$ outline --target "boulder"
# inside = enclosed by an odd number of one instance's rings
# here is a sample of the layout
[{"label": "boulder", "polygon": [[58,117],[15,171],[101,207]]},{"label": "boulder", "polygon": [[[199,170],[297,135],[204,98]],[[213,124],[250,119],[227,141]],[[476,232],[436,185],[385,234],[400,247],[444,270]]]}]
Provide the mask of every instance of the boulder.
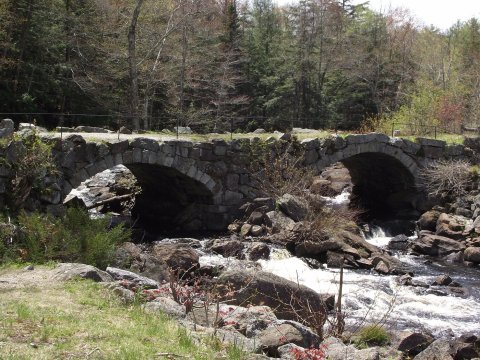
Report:
[{"label": "boulder", "polygon": [[444,256],[456,252],[462,251],[465,249],[465,245],[455,240],[446,237],[433,234],[427,231],[420,231],[420,237],[410,243],[410,248],[414,251],[421,254],[433,256]]},{"label": "boulder", "polygon": [[382,260],[378,262],[374,269],[377,272],[384,275],[389,274],[390,270],[386,263]]},{"label": "boulder", "polygon": [[155,257],[160,260],[167,264],[169,268],[176,272],[187,273],[195,270],[199,268],[199,255],[190,247],[186,245],[182,244],[157,244],[153,246],[152,252]]},{"label": "boulder", "polygon": [[122,126],[121,128],[120,126],[119,133],[122,134],[132,134],[132,130],[131,130],[128,128],[124,126]]},{"label": "boulder", "polygon": [[128,269],[139,275],[152,279],[160,283],[165,281],[169,281],[170,277],[170,270],[168,265],[164,262],[151,254],[147,253],[142,253],[133,261]]},{"label": "boulder", "polygon": [[186,127],[180,126],[173,128],[173,132],[180,134],[192,134],[193,132],[191,128],[187,126]]},{"label": "boulder", "polygon": [[325,348],[325,354],[327,359],[332,360],[380,360],[380,354],[378,348],[369,348],[361,350],[356,349],[353,345],[346,346],[340,339],[332,337],[328,337],[321,343]]},{"label": "boulder", "polygon": [[405,331],[395,332],[392,334],[392,338],[391,342],[393,347],[409,356],[413,356],[416,355],[427,348],[434,340],[433,336],[429,334],[417,332]]},{"label": "boulder", "polygon": [[249,246],[247,251],[249,260],[254,261],[256,261],[260,259],[268,259],[270,255],[270,248],[264,243],[258,242],[254,242]]},{"label": "boulder", "polygon": [[469,247],[465,249],[464,254],[464,260],[467,261],[472,262],[476,264],[480,264],[480,247]]},{"label": "boulder", "polygon": [[276,211],[271,211],[266,214],[267,217],[272,225],[273,234],[274,233],[279,233],[287,231],[288,232],[293,231],[293,230],[295,226],[295,221],[290,218],[283,213],[284,212]]},{"label": "boulder", "polygon": [[135,292],[124,287],[116,284],[115,285],[112,289],[112,292],[119,297],[122,303],[127,304],[132,304],[135,300]]},{"label": "boulder", "polygon": [[48,131],[44,128],[31,123],[19,123],[18,130],[18,131],[27,130],[25,129],[41,132],[46,132]]},{"label": "boulder", "polygon": [[311,241],[305,241],[300,243],[296,245],[295,250],[295,255],[298,257],[315,257],[324,254],[328,251],[338,251],[342,249],[343,245],[339,240],[333,239],[329,239],[327,240],[315,242]]},{"label": "boulder", "polygon": [[106,129],[98,127],[88,126],[77,126],[75,129],[76,132],[93,133],[107,133],[110,132]]},{"label": "boulder", "polygon": [[[221,343],[225,345],[229,345],[247,353],[255,353],[260,352],[261,346],[257,340],[253,339],[249,339],[233,328],[229,327],[219,328],[220,329],[208,328],[206,329],[206,333],[212,336],[217,338]],[[257,356],[252,359],[259,359]],[[262,357],[259,358],[262,359]]]},{"label": "boulder", "polygon": [[447,286],[451,284],[453,280],[452,281],[451,277],[445,274],[443,275],[437,276],[432,284],[434,286]]},{"label": "boulder", "polygon": [[110,282],[114,279],[107,272],[100,270],[94,266],[77,263],[60,263],[53,271],[53,279],[63,281],[71,280],[77,278],[89,279],[98,282]]},{"label": "boulder", "polygon": [[387,247],[391,250],[398,250],[403,251],[407,249],[408,247],[409,239],[406,235],[402,234],[396,236],[391,239],[390,240]]},{"label": "boulder", "polygon": [[451,347],[450,341],[443,339],[438,339],[432,343],[424,350],[414,357],[414,360],[450,360],[454,359],[452,355],[454,351]]},{"label": "boulder", "polygon": [[277,321],[277,318],[273,312],[272,309],[267,306],[252,306],[247,308],[233,305],[220,304],[219,306],[220,326],[232,326],[241,333],[249,338],[256,337],[265,329]]},{"label": "boulder", "polygon": [[233,223],[228,225],[228,231],[232,233],[236,233],[240,232],[241,226],[241,225],[237,223]]},{"label": "boulder", "polygon": [[310,336],[306,336],[296,327],[289,323],[280,323],[269,327],[261,333],[258,339],[262,346],[263,351],[269,356],[277,357],[279,355],[278,350],[279,347],[286,344],[294,344],[306,348],[313,346],[318,346],[319,341],[319,337],[314,335],[312,332]]},{"label": "boulder", "polygon": [[332,166],[325,169],[322,173],[322,177],[331,182],[329,188],[334,192],[330,195],[339,195],[343,190],[351,185],[351,177],[349,172],[347,168],[341,164],[336,164]]},{"label": "boulder", "polygon": [[263,221],[264,223],[264,218],[265,214],[263,212],[256,210],[250,214],[250,215],[247,221],[249,224],[256,225],[262,225]]},{"label": "boulder", "polygon": [[263,235],[264,231],[264,228],[262,226],[258,225],[253,225],[250,232],[252,236],[257,237]]},{"label": "boulder", "polygon": [[185,306],[179,304],[172,299],[165,297],[158,297],[154,300],[146,303],[143,307],[146,313],[156,313],[160,312],[169,316],[176,319],[181,319],[186,317],[186,313]]},{"label": "boulder", "polygon": [[295,221],[300,221],[304,220],[308,213],[308,205],[305,200],[293,195],[289,194],[285,194],[277,200],[277,204],[282,212]]},{"label": "boulder", "polygon": [[446,237],[458,240],[463,238],[463,232],[468,223],[468,219],[458,215],[454,215],[443,213],[438,217],[436,228],[436,233],[437,235]]},{"label": "boulder", "polygon": [[334,300],[334,295],[321,295],[309,288],[267,272],[259,271],[245,271],[241,272],[233,271],[227,271],[219,276],[217,283],[231,287],[236,290],[233,303],[244,305],[265,305],[271,307],[277,316],[282,319],[295,320],[308,325],[314,323],[320,328],[326,320],[326,315],[328,310],[333,308]]},{"label": "boulder", "polygon": [[158,283],[152,279],[141,276],[134,273],[130,271],[120,269],[112,267],[107,267],[106,272],[111,275],[114,280],[121,281],[126,281],[132,284],[136,287],[141,287],[147,289],[158,288]]},{"label": "boulder", "polygon": [[324,179],[321,177],[315,177],[313,180],[312,184],[309,189],[311,193],[318,195],[327,196],[333,196],[337,194],[337,191],[331,188],[331,181]]},{"label": "boulder", "polygon": [[252,225],[247,223],[246,223],[242,225],[240,229],[240,233],[241,237],[244,237],[251,233],[250,232],[252,228]]},{"label": "boulder", "polygon": [[142,249],[138,246],[131,242],[125,242],[118,247],[115,251],[112,263],[113,266],[121,268],[128,268],[133,264],[134,260],[139,258],[141,253],[142,253]]},{"label": "boulder", "polygon": [[228,240],[216,239],[210,248],[210,250],[217,254],[219,254],[225,257],[235,257],[239,259],[244,258],[243,251],[245,247],[243,243],[237,240]]},{"label": "boulder", "polygon": [[266,130],[262,128],[257,128],[257,129],[253,131],[253,134],[262,134],[266,133]]},{"label": "boulder", "polygon": [[13,120],[9,119],[2,119],[4,120],[0,121],[0,138],[8,138],[12,136],[14,132],[14,124]]}]

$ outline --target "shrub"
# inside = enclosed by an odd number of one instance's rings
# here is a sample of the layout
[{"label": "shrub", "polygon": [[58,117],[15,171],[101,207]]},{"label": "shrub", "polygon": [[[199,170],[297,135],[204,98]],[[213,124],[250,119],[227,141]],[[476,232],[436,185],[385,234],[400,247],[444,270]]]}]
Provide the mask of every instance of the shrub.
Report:
[{"label": "shrub", "polygon": [[475,176],[473,171],[472,173],[470,164],[464,160],[437,160],[426,166],[420,171],[420,176],[421,182],[430,196],[448,195],[455,196],[460,196],[466,194],[468,187]]},{"label": "shrub", "polygon": [[51,145],[45,144],[37,135],[32,135],[17,139],[9,144],[14,150],[16,156],[14,161],[7,161],[6,165],[12,169],[14,175],[10,185],[9,192],[7,200],[12,210],[16,212],[23,208],[28,197],[35,192],[39,193],[44,191],[44,180],[47,175],[55,175],[57,171],[52,151]]},{"label": "shrub", "polygon": [[391,340],[387,332],[382,326],[376,325],[370,325],[363,328],[359,331],[358,336],[355,341],[355,343],[358,347],[362,348],[370,346],[382,346],[387,344]]},{"label": "shrub", "polygon": [[86,211],[78,208],[70,208],[62,218],[55,218],[49,215],[38,213],[27,214],[23,212],[18,216],[18,221],[21,232],[19,240],[15,245],[22,260],[41,263],[53,260],[81,262],[103,268],[108,265],[112,257],[116,244],[127,241],[130,236],[130,232],[121,226],[109,229],[109,218],[91,219]]}]

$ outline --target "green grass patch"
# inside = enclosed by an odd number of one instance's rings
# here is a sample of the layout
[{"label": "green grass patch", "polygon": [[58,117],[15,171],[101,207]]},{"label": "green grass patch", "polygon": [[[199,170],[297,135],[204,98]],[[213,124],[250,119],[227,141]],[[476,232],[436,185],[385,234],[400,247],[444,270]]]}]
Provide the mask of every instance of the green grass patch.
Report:
[{"label": "green grass patch", "polygon": [[209,339],[194,341],[188,332],[163,314],[147,314],[137,305],[125,306],[108,290],[101,285],[88,281],[81,280],[64,283],[41,284],[41,291],[35,291],[31,288],[22,288],[0,292],[0,360],[23,359],[63,359],[67,358],[112,359],[147,359],[160,358],[157,354],[164,353],[175,354],[182,358],[205,360],[220,358],[235,359],[243,359],[243,353],[236,348],[211,346]]},{"label": "green grass patch", "polygon": [[382,326],[378,325],[370,325],[361,329],[355,337],[354,343],[355,343],[357,347],[361,348],[365,348],[371,346],[381,346],[386,345],[390,341],[390,337],[387,332]]}]

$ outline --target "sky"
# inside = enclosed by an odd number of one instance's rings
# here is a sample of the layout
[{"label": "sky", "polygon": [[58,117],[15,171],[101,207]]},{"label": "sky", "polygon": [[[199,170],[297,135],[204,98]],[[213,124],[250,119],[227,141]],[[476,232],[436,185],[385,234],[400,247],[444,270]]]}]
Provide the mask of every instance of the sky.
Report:
[{"label": "sky", "polygon": [[[369,0],[369,7],[377,11],[382,10],[383,12],[387,11],[390,7],[394,8],[401,7],[409,9],[414,16],[420,23],[428,26],[432,25],[445,31],[458,20],[464,21],[473,17],[480,18],[480,0]],[[297,2],[294,0],[276,0],[279,5]],[[354,0],[353,4],[365,3],[368,0]]]}]

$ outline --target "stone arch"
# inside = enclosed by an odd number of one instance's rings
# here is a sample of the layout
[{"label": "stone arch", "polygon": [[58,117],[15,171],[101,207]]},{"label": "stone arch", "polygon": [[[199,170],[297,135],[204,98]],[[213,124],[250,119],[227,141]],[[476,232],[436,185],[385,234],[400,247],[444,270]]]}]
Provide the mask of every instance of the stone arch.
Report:
[{"label": "stone arch", "polygon": [[[177,230],[180,226],[182,230],[191,231],[204,229],[209,230],[216,230],[215,225],[219,223],[223,224],[223,220],[219,222],[212,218],[218,217],[215,211],[215,206],[221,198],[222,186],[202,169],[195,159],[188,157],[188,152],[179,147],[173,150],[156,142],[152,150],[140,147],[132,147],[132,143],[128,144],[122,151],[112,152],[96,157],[94,161],[89,163],[77,163],[78,170],[70,174],[64,173],[65,178],[63,192],[63,198],[74,188],[78,187],[82,182],[105,170],[109,169],[117,165],[124,165],[133,173],[142,188],[142,193],[137,197],[135,215],[142,216],[145,220],[142,225],[148,229],[157,232],[161,230]],[[168,219],[172,222],[167,224]]]},{"label": "stone arch", "polygon": [[360,142],[347,141],[344,146],[322,157],[316,165],[319,170],[340,161],[348,169],[352,178],[353,187],[352,198],[354,204],[367,211],[366,219],[372,218],[379,219],[384,218],[406,220],[417,218],[419,214],[418,201],[423,195],[419,188],[419,165],[413,156],[405,153],[402,149],[391,144],[387,141],[379,141],[375,139],[370,141],[361,141],[368,138],[367,135],[363,136],[357,135],[354,139]]}]

